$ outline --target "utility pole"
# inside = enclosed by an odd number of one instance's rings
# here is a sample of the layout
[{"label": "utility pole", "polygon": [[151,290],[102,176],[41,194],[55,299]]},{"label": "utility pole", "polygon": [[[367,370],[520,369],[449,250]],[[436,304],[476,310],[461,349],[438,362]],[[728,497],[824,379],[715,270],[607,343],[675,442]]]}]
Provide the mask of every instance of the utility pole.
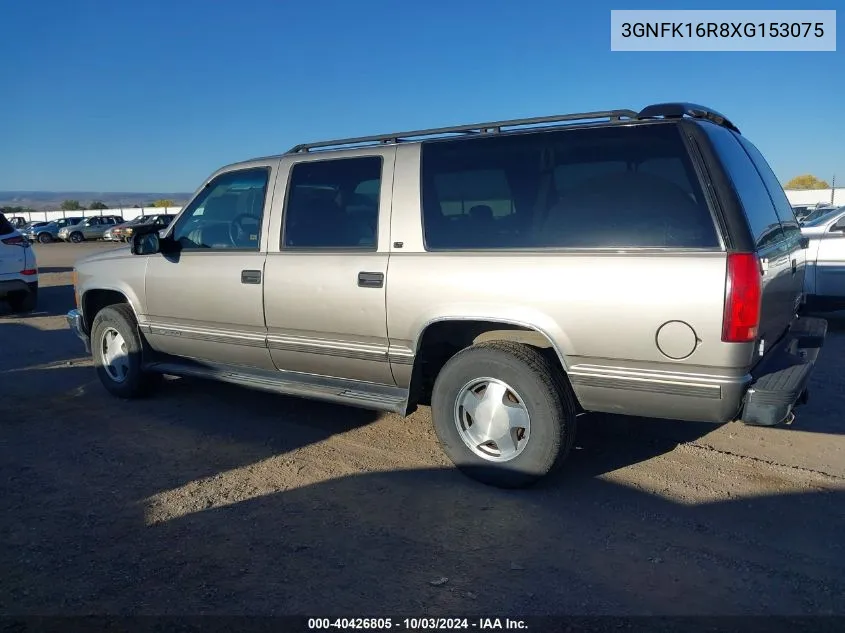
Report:
[{"label": "utility pole", "polygon": [[830,201],[831,205],[834,205],[835,195],[835,173],[832,178],[831,185],[831,199]]}]

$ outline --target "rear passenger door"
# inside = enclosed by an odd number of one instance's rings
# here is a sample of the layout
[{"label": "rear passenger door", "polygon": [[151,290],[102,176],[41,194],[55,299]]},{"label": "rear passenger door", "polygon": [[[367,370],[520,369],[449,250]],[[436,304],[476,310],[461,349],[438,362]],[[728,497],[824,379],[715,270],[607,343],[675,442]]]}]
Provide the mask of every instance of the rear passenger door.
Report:
[{"label": "rear passenger door", "polygon": [[390,219],[395,147],[384,147],[327,157],[319,152],[286,157],[282,160],[274,210],[283,207],[283,213],[274,212],[269,234],[271,238],[265,266],[265,315],[268,332],[267,341],[274,364],[280,370],[391,385],[395,384],[388,360],[388,344],[386,318],[386,290],[390,237]]},{"label": "rear passenger door", "polygon": [[762,273],[762,308],[759,333],[760,345],[764,350],[776,342],[789,326],[796,312],[793,293],[798,275],[794,240],[782,226],[770,193],[760,173],[741,142],[739,135],[725,128],[707,123],[704,127],[724,165],[742,205],[755,243]]}]

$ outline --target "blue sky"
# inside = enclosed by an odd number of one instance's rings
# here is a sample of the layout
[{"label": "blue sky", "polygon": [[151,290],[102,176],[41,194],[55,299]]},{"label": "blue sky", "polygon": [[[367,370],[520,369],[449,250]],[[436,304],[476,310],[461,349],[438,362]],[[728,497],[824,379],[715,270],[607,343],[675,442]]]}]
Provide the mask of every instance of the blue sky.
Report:
[{"label": "blue sky", "polygon": [[[655,101],[682,100],[704,103],[730,116],[767,157],[781,179],[808,172],[828,180],[834,172],[845,186],[845,49],[840,35],[836,53],[623,53],[610,51],[610,9],[684,8],[798,9],[802,2],[689,3],[685,0],[637,2],[509,0],[238,0],[230,3],[207,0],[41,0],[6,0],[0,4],[0,190],[193,191],[209,173],[224,163],[283,151],[296,142],[488,120],[612,108],[640,108]],[[842,9],[841,0],[814,2],[813,9]]]}]

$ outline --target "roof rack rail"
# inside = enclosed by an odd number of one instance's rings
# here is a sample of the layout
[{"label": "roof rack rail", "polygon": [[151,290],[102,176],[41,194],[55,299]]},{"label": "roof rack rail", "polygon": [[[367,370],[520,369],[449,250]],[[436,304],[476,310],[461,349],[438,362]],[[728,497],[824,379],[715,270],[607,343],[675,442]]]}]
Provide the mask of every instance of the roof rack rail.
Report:
[{"label": "roof rack rail", "polygon": [[637,115],[637,119],[664,118],[683,118],[683,116],[705,119],[732,130],[740,134],[739,128],[725,116],[709,107],[693,103],[685,102],[673,102],[671,103],[663,103],[650,105],[642,109]]},{"label": "roof rack rail", "polygon": [[288,154],[306,152],[313,149],[370,144],[374,143],[383,144],[394,144],[407,140],[444,135],[455,134],[471,135],[480,134],[493,134],[502,132],[502,128],[529,126],[534,126],[575,121],[598,119],[607,119],[611,121],[619,121],[623,119],[635,120],[639,115],[634,111],[625,109],[616,110],[569,114],[498,121],[458,126],[399,132],[388,134],[330,140],[296,145],[287,152]]}]

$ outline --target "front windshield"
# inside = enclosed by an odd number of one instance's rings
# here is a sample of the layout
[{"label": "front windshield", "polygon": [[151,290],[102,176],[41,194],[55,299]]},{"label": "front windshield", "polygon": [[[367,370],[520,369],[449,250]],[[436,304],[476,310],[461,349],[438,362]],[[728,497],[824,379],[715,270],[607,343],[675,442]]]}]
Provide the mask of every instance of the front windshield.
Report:
[{"label": "front windshield", "polygon": [[825,223],[835,214],[845,211],[845,207],[826,209],[818,215],[802,222],[802,226],[809,227],[815,227]]}]

